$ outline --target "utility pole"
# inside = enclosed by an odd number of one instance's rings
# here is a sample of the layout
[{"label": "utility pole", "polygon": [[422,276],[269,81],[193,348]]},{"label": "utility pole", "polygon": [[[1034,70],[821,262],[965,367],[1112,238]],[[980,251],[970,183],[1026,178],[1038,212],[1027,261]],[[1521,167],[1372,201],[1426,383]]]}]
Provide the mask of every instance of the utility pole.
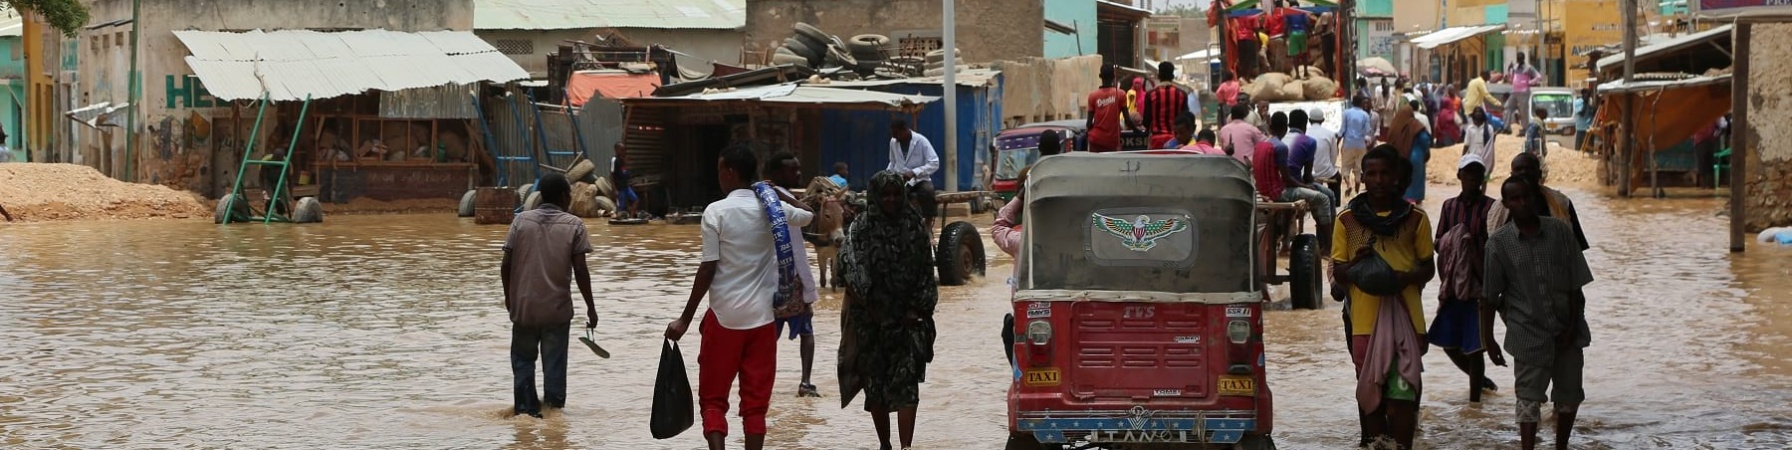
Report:
[{"label": "utility pole", "polygon": [[956,91],[957,87],[956,83],[955,12],[955,0],[942,0],[943,14],[943,22],[942,43],[944,50],[942,67],[944,68],[943,87],[945,134],[946,168],[945,187],[948,192],[958,192],[958,168]]},{"label": "utility pole", "polygon": [[[1624,101],[1621,135],[1624,145],[1620,152],[1621,164],[1620,180],[1618,189],[1620,197],[1630,197],[1632,162],[1636,147],[1635,116],[1636,103],[1632,95],[1625,93],[1623,97]],[[1622,80],[1625,86],[1629,86],[1634,80],[1635,64],[1635,49],[1637,45],[1637,0],[1622,0],[1620,4],[1623,27],[1623,48],[1624,56]]]},{"label": "utility pole", "polygon": [[134,169],[136,165],[135,160],[135,153],[138,137],[135,131],[136,118],[142,110],[140,103],[141,82],[138,72],[139,68],[138,63],[140,19],[140,12],[141,0],[132,0],[130,69],[127,74],[128,96],[129,105],[126,109],[127,116],[125,134],[127,142],[124,165],[125,169],[124,181],[135,182]]}]

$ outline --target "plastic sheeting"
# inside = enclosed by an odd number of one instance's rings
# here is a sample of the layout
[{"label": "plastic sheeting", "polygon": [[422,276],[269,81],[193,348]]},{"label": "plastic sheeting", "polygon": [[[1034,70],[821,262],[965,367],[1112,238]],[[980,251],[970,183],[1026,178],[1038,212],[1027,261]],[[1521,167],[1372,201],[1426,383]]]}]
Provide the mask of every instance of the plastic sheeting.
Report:
[{"label": "plastic sheeting", "polygon": [[650,96],[661,85],[659,75],[651,73],[643,74],[634,74],[622,72],[579,71],[569,77],[567,89],[568,103],[575,107],[582,107],[593,95],[613,99],[633,98]]},{"label": "plastic sheeting", "polygon": [[[1627,96],[1632,102],[1630,120],[1635,131],[1629,134],[1638,139],[1632,159],[1631,189],[1636,189],[1647,183],[1648,160],[1644,158],[1655,151],[1669,149],[1687,140],[1731,111],[1731,86],[1728,82],[1714,83],[1696,79],[1677,83],[1661,83],[1655,90],[1637,90],[1614,94],[1603,93],[1609,87],[1601,86],[1602,101],[1594,121],[1605,130],[1618,130],[1619,123],[1624,120],[1624,100]],[[1616,132],[1609,132],[1615,149],[1622,149],[1625,136]]]}]

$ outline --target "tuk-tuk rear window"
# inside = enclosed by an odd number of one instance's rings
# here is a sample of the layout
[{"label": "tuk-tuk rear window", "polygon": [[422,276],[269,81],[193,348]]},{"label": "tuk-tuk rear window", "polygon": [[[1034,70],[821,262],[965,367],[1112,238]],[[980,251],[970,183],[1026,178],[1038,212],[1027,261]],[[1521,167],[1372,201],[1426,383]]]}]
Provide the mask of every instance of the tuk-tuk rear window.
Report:
[{"label": "tuk-tuk rear window", "polygon": [[1031,148],[1006,149],[998,150],[996,171],[995,175],[997,179],[1008,180],[1017,178],[1021,170],[1039,159],[1039,151],[1037,147]]},{"label": "tuk-tuk rear window", "polygon": [[1142,266],[1183,269],[1193,264],[1198,242],[1198,224],[1189,212],[1177,209],[1119,208],[1097,210],[1090,214],[1090,224],[1086,244],[1089,259],[1098,265],[1111,266]]},{"label": "tuk-tuk rear window", "polygon": [[1573,96],[1566,94],[1537,94],[1533,96],[1533,108],[1545,108],[1551,118],[1561,118],[1570,117],[1572,114]]}]

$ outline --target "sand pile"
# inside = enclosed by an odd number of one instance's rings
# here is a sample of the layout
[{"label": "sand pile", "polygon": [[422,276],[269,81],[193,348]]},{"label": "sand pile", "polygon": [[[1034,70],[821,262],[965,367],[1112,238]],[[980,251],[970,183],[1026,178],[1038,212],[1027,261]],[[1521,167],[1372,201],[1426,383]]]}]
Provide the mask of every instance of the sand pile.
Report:
[{"label": "sand pile", "polygon": [[164,186],[122,182],[105,176],[90,167],[68,164],[9,163],[0,165],[0,203],[17,221],[38,221],[160,218],[209,218],[212,212],[204,199],[192,193],[174,190]]},{"label": "sand pile", "polygon": [[[1569,187],[1589,187],[1597,185],[1599,162],[1596,158],[1572,149],[1552,145],[1545,160],[1546,172],[1546,185],[1558,188]],[[1456,166],[1462,154],[1463,144],[1433,149],[1431,160],[1427,163],[1426,177],[1432,184],[1456,185]],[[1496,161],[1493,176],[1494,184],[1489,185],[1489,193],[1497,197],[1496,190],[1510,173],[1510,161],[1523,150],[1523,140],[1511,135],[1501,135],[1495,142]]]}]

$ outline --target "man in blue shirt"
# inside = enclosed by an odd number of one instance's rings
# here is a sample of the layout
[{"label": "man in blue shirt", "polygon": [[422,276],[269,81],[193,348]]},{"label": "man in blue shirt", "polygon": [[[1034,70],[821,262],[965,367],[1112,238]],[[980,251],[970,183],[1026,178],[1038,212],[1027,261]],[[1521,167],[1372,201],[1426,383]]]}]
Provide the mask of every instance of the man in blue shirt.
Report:
[{"label": "man in blue shirt", "polygon": [[1592,88],[1583,88],[1580,94],[1576,99],[1573,106],[1575,123],[1575,149],[1583,151],[1588,151],[1586,139],[1587,133],[1590,129],[1596,111],[1590,101],[1594,94]]},{"label": "man in blue shirt", "polygon": [[1340,169],[1340,177],[1344,179],[1343,185],[1347,191],[1361,192],[1363,188],[1362,173],[1362,160],[1374,143],[1374,125],[1368,112],[1369,101],[1367,97],[1357,96],[1343,114],[1342,143]]},{"label": "man in blue shirt", "polygon": [[[1304,199],[1308,204],[1319,235],[1328,236],[1331,232],[1332,220],[1335,216],[1331,199],[1332,195],[1326,187],[1313,182],[1311,174],[1317,151],[1317,141],[1304,134],[1308,124],[1308,115],[1304,110],[1296,109],[1287,116],[1285,124],[1272,119],[1272,127],[1280,134],[1281,144],[1288,149],[1284,157],[1278,146],[1278,159],[1282,164],[1284,188],[1281,200],[1290,202]],[[1329,254],[1329,244],[1322,239],[1319,245],[1320,254]]]}]

